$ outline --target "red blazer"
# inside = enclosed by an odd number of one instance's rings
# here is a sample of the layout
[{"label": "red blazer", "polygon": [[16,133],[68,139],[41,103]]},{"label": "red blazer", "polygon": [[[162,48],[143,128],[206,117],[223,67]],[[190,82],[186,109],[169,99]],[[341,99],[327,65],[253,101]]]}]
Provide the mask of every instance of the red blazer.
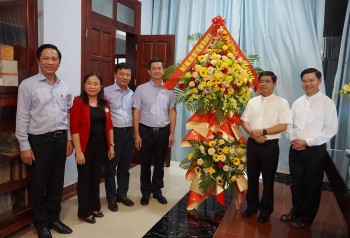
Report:
[{"label": "red blazer", "polygon": [[[89,104],[84,104],[81,98],[80,97],[76,97],[73,102],[73,106],[70,110],[70,128],[71,134],[74,134],[79,133],[82,152],[85,153],[90,134],[90,108]],[[105,131],[107,139],[108,145],[110,144],[109,131],[109,130],[114,128],[112,123],[111,116],[108,104],[105,110],[106,118],[106,126]]]}]

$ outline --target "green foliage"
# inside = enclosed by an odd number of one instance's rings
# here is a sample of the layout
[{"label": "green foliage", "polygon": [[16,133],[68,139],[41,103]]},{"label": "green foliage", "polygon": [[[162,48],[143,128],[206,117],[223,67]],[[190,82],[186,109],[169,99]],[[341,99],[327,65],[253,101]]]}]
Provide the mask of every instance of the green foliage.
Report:
[{"label": "green foliage", "polygon": [[181,161],[179,167],[183,169],[188,170],[190,168],[191,162],[190,160],[186,159],[185,159]]},{"label": "green foliage", "polygon": [[191,46],[194,46],[202,36],[203,34],[198,32],[197,33],[193,33],[193,34],[187,36],[187,40],[193,45]]},{"label": "green foliage", "polygon": [[216,185],[216,181],[206,174],[205,173],[201,173],[200,177],[199,188],[200,192],[203,194],[209,193],[210,192],[214,190],[215,192]]}]

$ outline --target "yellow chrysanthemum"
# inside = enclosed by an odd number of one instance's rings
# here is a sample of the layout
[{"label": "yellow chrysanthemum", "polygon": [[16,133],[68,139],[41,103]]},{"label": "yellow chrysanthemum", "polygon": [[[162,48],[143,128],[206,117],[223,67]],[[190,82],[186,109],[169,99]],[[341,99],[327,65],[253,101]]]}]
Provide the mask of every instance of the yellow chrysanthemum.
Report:
[{"label": "yellow chrysanthemum", "polygon": [[185,78],[189,79],[190,77],[191,79],[191,74],[192,73],[188,72],[185,74]]},{"label": "yellow chrysanthemum", "polygon": [[211,147],[214,147],[216,145],[216,141],[214,140],[211,141],[207,144]]},{"label": "yellow chrysanthemum", "polygon": [[228,46],[227,45],[223,45],[222,48],[223,50],[227,50],[228,48]]},{"label": "yellow chrysanthemum", "polygon": [[215,72],[214,77],[216,80],[219,79],[221,80],[222,75],[220,74],[222,73],[216,73]]},{"label": "yellow chrysanthemum", "polygon": [[213,86],[213,82],[209,81],[208,80],[207,85],[208,87],[212,87]]},{"label": "yellow chrysanthemum", "polygon": [[203,170],[208,173],[211,174],[215,173],[215,169],[211,167],[207,168],[204,168]]},{"label": "yellow chrysanthemum", "polygon": [[238,149],[237,147],[237,151],[239,154],[243,154],[244,150],[240,147]]},{"label": "yellow chrysanthemum", "polygon": [[234,92],[234,89],[230,88],[229,90],[228,88],[228,94],[230,95],[234,94],[235,90]]},{"label": "yellow chrysanthemum", "polygon": [[190,153],[187,158],[189,159],[187,160],[192,160],[193,158],[193,153]]},{"label": "yellow chrysanthemum", "polygon": [[234,175],[232,177],[231,175],[231,180],[232,182],[236,181],[237,177],[238,176]]},{"label": "yellow chrysanthemum", "polygon": [[214,52],[210,57],[210,59],[214,60],[217,59],[217,56]]}]

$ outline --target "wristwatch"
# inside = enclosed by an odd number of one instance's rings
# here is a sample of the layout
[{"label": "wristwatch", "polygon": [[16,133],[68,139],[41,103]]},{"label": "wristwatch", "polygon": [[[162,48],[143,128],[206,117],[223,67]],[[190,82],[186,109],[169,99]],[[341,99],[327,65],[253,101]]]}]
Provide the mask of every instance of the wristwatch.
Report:
[{"label": "wristwatch", "polygon": [[263,129],[263,134],[264,136],[267,135],[267,130],[265,129]]}]

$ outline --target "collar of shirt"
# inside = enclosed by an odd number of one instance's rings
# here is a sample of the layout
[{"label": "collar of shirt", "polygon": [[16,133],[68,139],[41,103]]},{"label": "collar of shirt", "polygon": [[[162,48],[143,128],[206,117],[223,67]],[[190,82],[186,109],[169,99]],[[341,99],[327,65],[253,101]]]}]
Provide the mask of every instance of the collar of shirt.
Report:
[{"label": "collar of shirt", "polygon": [[[40,71],[37,75],[36,79],[39,81],[48,81],[49,82],[45,76],[44,76]],[[59,84],[60,83],[60,79],[56,76],[58,75],[55,75],[56,81],[55,85],[56,84]]]},{"label": "collar of shirt", "polygon": [[311,96],[309,96],[305,95],[306,100],[311,102],[317,100],[318,100],[318,99],[322,94],[323,93],[319,90],[320,91],[315,94]]},{"label": "collar of shirt", "polygon": [[163,80],[159,87],[156,86],[152,80],[149,81],[152,86],[156,88],[162,88],[162,87],[164,83]]},{"label": "collar of shirt", "polygon": [[[122,91],[122,90],[119,85],[115,82],[113,85],[113,88],[115,91],[119,91],[117,90],[121,91]],[[128,92],[130,89],[127,85],[126,91],[124,92]]]}]

